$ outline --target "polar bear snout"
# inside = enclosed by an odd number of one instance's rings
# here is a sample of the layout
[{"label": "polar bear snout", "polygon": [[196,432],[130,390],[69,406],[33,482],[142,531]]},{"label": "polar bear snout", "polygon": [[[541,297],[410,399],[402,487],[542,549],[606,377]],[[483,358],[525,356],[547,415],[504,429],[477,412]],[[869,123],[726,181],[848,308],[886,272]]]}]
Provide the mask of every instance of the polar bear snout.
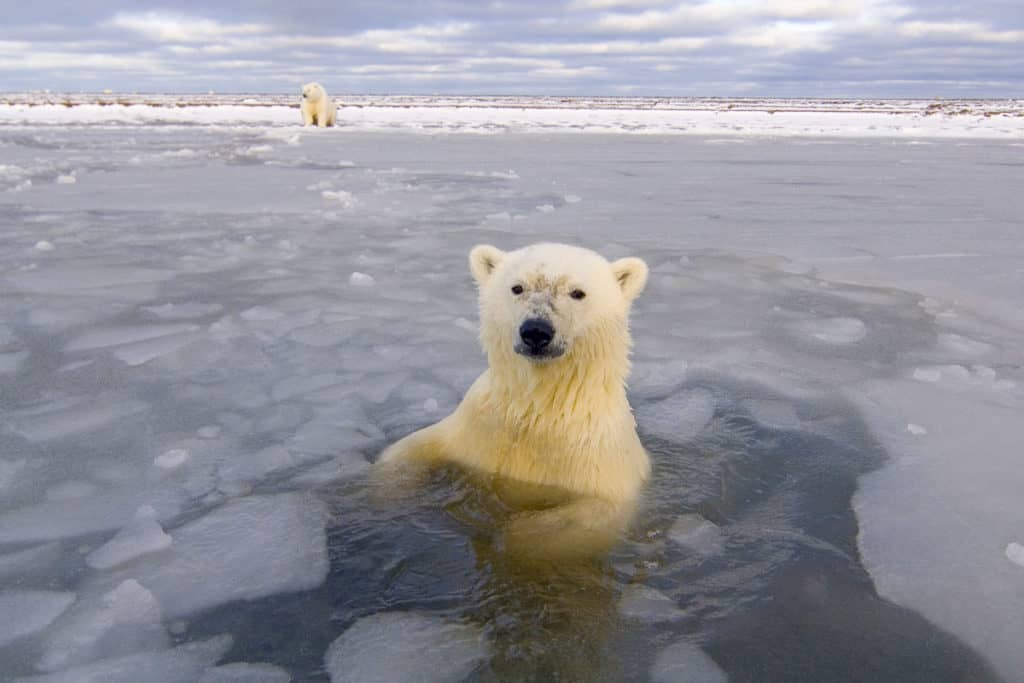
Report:
[{"label": "polar bear snout", "polygon": [[525,320],[519,327],[519,341],[515,346],[516,352],[529,358],[540,360],[558,357],[564,352],[564,346],[553,344],[556,334],[554,327],[547,319],[535,317]]},{"label": "polar bear snout", "polygon": [[520,328],[520,338],[530,351],[540,351],[546,348],[551,342],[554,337],[555,331],[552,325],[546,320],[539,318],[532,318],[523,322]]}]

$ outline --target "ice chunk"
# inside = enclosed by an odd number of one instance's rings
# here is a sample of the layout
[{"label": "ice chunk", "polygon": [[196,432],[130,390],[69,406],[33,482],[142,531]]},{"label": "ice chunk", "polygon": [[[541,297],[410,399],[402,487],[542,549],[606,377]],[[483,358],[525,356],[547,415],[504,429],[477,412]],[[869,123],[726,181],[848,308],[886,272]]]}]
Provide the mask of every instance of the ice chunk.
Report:
[{"label": "ice chunk", "polygon": [[335,373],[324,373],[310,376],[290,376],[275,384],[271,390],[271,396],[275,402],[280,402],[298,396],[317,391],[326,387],[338,385],[346,382],[346,376]]},{"label": "ice chunk", "polygon": [[338,345],[353,335],[353,329],[351,325],[342,322],[330,324],[316,324],[297,329],[290,333],[289,338],[301,344],[313,347],[323,348]]},{"label": "ice chunk", "polygon": [[141,683],[194,683],[212,665],[221,659],[232,646],[232,638],[226,634],[206,640],[189,643],[161,652],[146,652],[97,662],[46,675],[15,679],[14,683]]},{"label": "ice chunk", "polygon": [[384,434],[374,425],[370,423],[358,425],[333,422],[328,419],[316,419],[303,425],[286,444],[287,449],[296,453],[325,456],[336,454],[341,449],[363,446],[383,438]]},{"label": "ice chunk", "polygon": [[352,273],[349,278],[349,284],[353,286],[362,287],[372,287],[375,282],[372,276],[357,271]]},{"label": "ice chunk", "polygon": [[222,312],[223,306],[219,304],[194,303],[169,303],[157,306],[145,307],[142,309],[162,320],[184,320],[204,317]]},{"label": "ice chunk", "polygon": [[222,428],[218,425],[207,425],[197,429],[197,436],[204,439],[212,439],[216,438],[220,435]]},{"label": "ice chunk", "polygon": [[1016,542],[1011,542],[1006,546],[1005,553],[1006,557],[1012,562],[1024,568],[1024,545]]},{"label": "ice chunk", "polygon": [[907,431],[912,434],[916,436],[921,436],[927,434],[927,429],[920,425],[913,423],[907,423]]},{"label": "ice chunk", "polygon": [[619,613],[627,618],[649,623],[667,622],[680,620],[687,616],[686,612],[680,609],[672,599],[656,589],[641,585],[631,585],[625,589],[619,603]]},{"label": "ice chunk", "polygon": [[297,466],[309,459],[295,454],[280,446],[271,446],[255,452],[238,454],[220,467],[218,474],[220,482],[219,489],[230,494],[234,494],[245,491],[250,485],[258,482],[270,474]]},{"label": "ice chunk", "polygon": [[198,678],[197,683],[289,683],[292,679],[289,673],[279,667],[267,664],[258,664],[237,662],[208,669]]},{"label": "ice chunk", "polygon": [[476,334],[478,330],[478,325],[474,322],[467,319],[463,317],[457,317],[454,322],[455,326],[465,330],[474,334]]},{"label": "ice chunk", "polygon": [[198,335],[192,332],[186,332],[180,334],[166,336],[119,346],[112,351],[114,357],[130,366],[138,366],[160,357],[168,355],[184,347],[197,339]]},{"label": "ice chunk", "polygon": [[7,278],[17,289],[28,292],[39,293],[65,294],[70,292],[88,294],[93,290],[114,289],[121,291],[129,287],[162,282],[174,278],[175,272],[171,270],[150,269],[127,266],[105,265],[92,267],[61,267],[45,268],[13,274]]},{"label": "ice chunk", "polygon": [[572,194],[568,194],[564,196],[564,201],[568,204],[573,204],[578,203],[582,201],[582,197],[578,195]]},{"label": "ice chunk", "polygon": [[803,424],[791,402],[777,399],[747,399],[740,404],[749,412],[754,419],[763,425],[777,429],[789,430],[798,428]]},{"label": "ice chunk", "polygon": [[395,681],[417,681],[421,683],[442,683],[464,681],[488,656],[488,647],[480,630],[474,626],[449,622],[439,618],[415,613],[393,612],[376,614],[359,620],[330,644],[325,656],[325,664],[332,683],[391,683]]},{"label": "ice chunk", "polygon": [[87,564],[96,569],[107,569],[136,558],[142,555],[165,549],[171,545],[171,537],[165,533],[156,518],[156,511],[150,506],[146,505],[139,508],[130,522],[110,540],[102,546],[88,555],[86,559]]},{"label": "ice chunk", "polygon": [[40,671],[54,671],[111,657],[116,657],[148,650],[164,650],[170,645],[162,625],[160,608],[154,596],[134,579],[128,579],[104,594],[81,600],[59,621],[45,638],[43,654],[37,666]]},{"label": "ice chunk", "polygon": [[171,470],[178,468],[190,460],[191,455],[188,449],[180,448],[176,449],[171,449],[154,458],[154,465],[162,469]]},{"label": "ice chunk", "polygon": [[270,321],[279,319],[285,315],[273,309],[263,306],[255,306],[246,310],[238,315],[243,319],[251,322],[260,321]]},{"label": "ice chunk", "polygon": [[672,541],[702,555],[712,555],[721,552],[724,546],[721,528],[697,514],[686,514],[677,518],[667,532],[667,537]]},{"label": "ice chunk", "polygon": [[644,398],[662,396],[677,389],[686,380],[689,364],[681,359],[668,362],[657,362],[643,361],[634,363],[629,383],[630,393],[637,397]]},{"label": "ice chunk", "polygon": [[76,184],[77,180],[76,176],[72,173],[70,174],[66,174],[58,175],[56,180],[57,184]]},{"label": "ice chunk", "polygon": [[985,390],[1012,391],[1017,387],[1016,382],[999,378],[997,373],[993,368],[983,365],[974,365],[969,368],[958,364],[924,366],[915,368],[912,374],[913,379],[923,382],[942,384],[948,387],[959,390],[974,391],[980,389]]},{"label": "ice chunk", "polygon": [[134,488],[128,488],[124,490],[101,491],[98,495],[55,502],[47,501],[8,511],[0,514],[0,543],[55,540],[90,533],[116,530],[142,504],[152,504],[163,519],[177,514],[180,502],[172,493],[157,491],[151,492]]},{"label": "ice chunk", "polygon": [[[249,600],[276,594],[313,589],[324,581],[329,567],[325,531],[327,516],[325,505],[308,494],[290,493],[267,496],[255,496],[234,500],[206,515],[171,531],[172,546],[157,556],[142,557],[121,572],[125,578],[133,577],[152,591],[169,619],[181,617],[202,609],[239,600]],[[254,542],[253,530],[258,530],[258,542]]]},{"label": "ice chunk", "polygon": [[75,600],[75,593],[38,590],[5,590],[0,592],[0,627],[0,646],[6,645],[20,638],[43,630],[62,614]]},{"label": "ice chunk", "polygon": [[291,479],[292,484],[303,487],[315,486],[339,481],[353,477],[366,470],[369,466],[369,462],[359,452],[348,452],[320,465],[301,472]]},{"label": "ice chunk", "polygon": [[0,374],[15,374],[19,369],[24,361],[29,355],[29,351],[17,351],[13,352],[0,352]]},{"label": "ice chunk", "polygon": [[711,392],[703,389],[693,389],[680,392],[660,401],[640,404],[635,411],[640,430],[670,441],[683,442],[693,439],[705,428],[714,416],[715,408],[715,400]]},{"label": "ice chunk", "polygon": [[837,318],[818,319],[810,320],[795,324],[794,329],[799,333],[826,343],[839,345],[852,344],[864,339],[867,334],[867,327],[863,321],[855,318],[835,317]]},{"label": "ice chunk", "polygon": [[936,383],[940,381],[942,378],[943,373],[941,367],[921,367],[915,369],[912,376],[916,380],[924,382]]},{"label": "ice chunk", "polygon": [[24,468],[27,460],[23,458],[16,460],[9,460],[0,458],[0,492],[12,485],[20,473]]},{"label": "ice chunk", "polygon": [[650,671],[651,683],[728,683],[727,675],[705,652],[695,645],[685,641],[678,641],[661,650],[657,655]]},{"label": "ice chunk", "polygon": [[323,190],[320,195],[325,199],[336,201],[344,207],[349,208],[357,204],[357,200],[350,192],[342,190],[333,191],[331,190]]},{"label": "ice chunk", "polygon": [[95,484],[87,481],[69,480],[53,486],[47,489],[44,495],[46,500],[57,501],[70,500],[80,498],[85,498],[96,495],[99,489]]},{"label": "ice chunk", "polygon": [[10,578],[32,574],[38,575],[45,569],[56,562],[60,556],[60,543],[53,542],[19,551],[0,555],[0,580],[5,580]]},{"label": "ice chunk", "polygon": [[53,251],[55,247],[51,241],[41,240],[36,242],[34,246],[35,250],[44,252]]},{"label": "ice chunk", "polygon": [[959,355],[976,356],[984,355],[990,352],[994,348],[991,344],[956,334],[950,333],[938,334],[938,343],[939,347],[945,350]]},{"label": "ice chunk", "polygon": [[145,326],[128,326],[109,328],[85,333],[72,340],[65,348],[69,351],[77,351],[97,349],[159,338],[198,330],[199,326],[182,323],[171,323]]},{"label": "ice chunk", "polygon": [[36,408],[20,411],[11,415],[10,424],[11,430],[28,440],[34,442],[45,442],[69,437],[98,430],[121,419],[146,412],[150,407],[142,401],[120,397],[99,395],[88,399],[74,399],[49,404]]}]

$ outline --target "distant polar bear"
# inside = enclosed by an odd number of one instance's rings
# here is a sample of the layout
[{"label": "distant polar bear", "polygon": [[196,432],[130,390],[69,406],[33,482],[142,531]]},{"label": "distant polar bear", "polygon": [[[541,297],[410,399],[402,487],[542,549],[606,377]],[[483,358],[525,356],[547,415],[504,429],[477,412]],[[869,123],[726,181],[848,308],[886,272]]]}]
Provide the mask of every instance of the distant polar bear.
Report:
[{"label": "distant polar bear", "polygon": [[468,265],[479,287],[481,339],[489,364],[451,416],[406,437],[386,449],[375,468],[383,484],[400,474],[399,465],[453,463],[504,481],[521,482],[564,493],[553,508],[518,514],[502,532],[505,547],[532,555],[552,557],[604,549],[625,528],[650,469],[648,456],[641,444],[625,391],[631,342],[627,321],[632,302],[645,287],[649,268],[637,257],[609,262],[593,251],[568,245],[544,243],[507,253],[487,244],[471,250]]},{"label": "distant polar bear", "polygon": [[319,127],[325,127],[334,126],[336,122],[336,108],[323,86],[316,82],[312,82],[302,86],[302,101],[300,107],[304,126],[315,125]]}]

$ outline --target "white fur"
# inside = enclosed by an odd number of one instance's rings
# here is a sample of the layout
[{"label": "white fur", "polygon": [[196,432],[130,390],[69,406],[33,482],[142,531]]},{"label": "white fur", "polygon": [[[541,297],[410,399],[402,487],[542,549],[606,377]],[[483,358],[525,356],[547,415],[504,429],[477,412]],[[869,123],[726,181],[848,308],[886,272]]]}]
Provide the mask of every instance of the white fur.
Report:
[{"label": "white fur", "polygon": [[[532,553],[548,542],[555,554],[572,546],[590,546],[596,535],[616,534],[628,521],[650,468],[648,457],[637,436],[635,423],[625,392],[631,342],[628,327],[629,306],[646,284],[647,268],[642,260],[630,257],[610,263],[593,251],[567,245],[540,244],[507,253],[488,245],[477,246],[470,254],[470,269],[479,286],[482,343],[490,366],[474,383],[455,412],[438,423],[414,433],[386,449],[380,460],[385,468],[405,461],[427,465],[450,462],[481,473],[565,491],[567,504],[517,518],[506,532],[506,542],[521,541]],[[515,350],[523,320],[539,316],[551,322],[556,334],[552,343],[565,351],[560,356],[544,360],[529,359]],[[570,296],[575,289],[586,293],[581,300]],[[518,296],[511,291],[517,285],[524,289]]]},{"label": "white fur", "polygon": [[335,126],[336,120],[336,107],[324,88],[318,83],[312,82],[302,86],[302,98],[300,107],[304,126],[315,125],[319,127]]}]

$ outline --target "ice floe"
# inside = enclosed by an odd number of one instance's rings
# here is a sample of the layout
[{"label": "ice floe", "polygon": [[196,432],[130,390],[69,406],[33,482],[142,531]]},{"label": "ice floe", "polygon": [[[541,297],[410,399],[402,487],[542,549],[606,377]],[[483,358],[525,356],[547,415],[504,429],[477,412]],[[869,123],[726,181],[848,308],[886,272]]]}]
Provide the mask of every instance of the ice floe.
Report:
[{"label": "ice floe", "polygon": [[449,622],[437,617],[414,613],[393,612],[373,615],[359,620],[332,642],[325,655],[325,665],[332,683],[389,683],[402,680],[414,680],[426,683],[454,683],[465,679],[488,657],[488,647],[481,630],[469,625]]}]

